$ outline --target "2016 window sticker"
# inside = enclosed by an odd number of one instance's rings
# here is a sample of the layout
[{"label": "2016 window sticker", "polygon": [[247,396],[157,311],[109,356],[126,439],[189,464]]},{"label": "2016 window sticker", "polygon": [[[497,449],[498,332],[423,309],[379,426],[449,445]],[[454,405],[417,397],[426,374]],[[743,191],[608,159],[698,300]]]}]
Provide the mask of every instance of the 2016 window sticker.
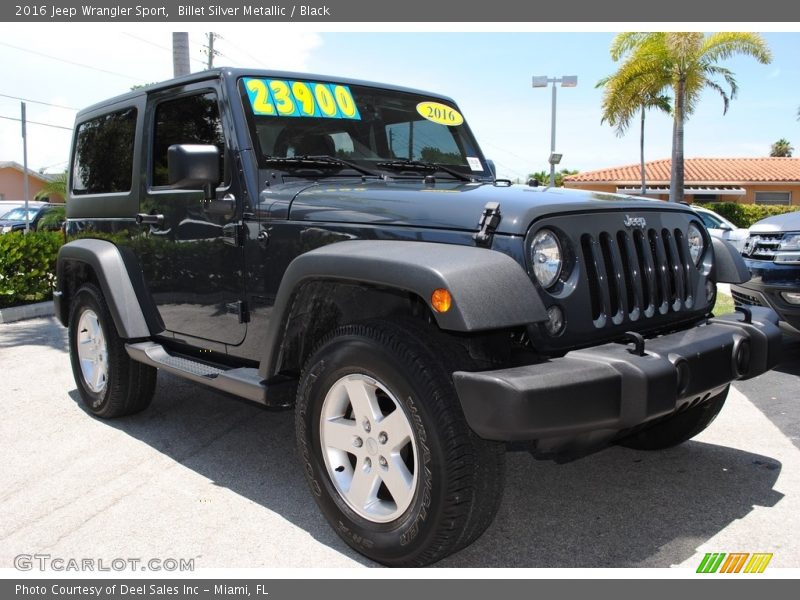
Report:
[{"label": "2016 window sticker", "polygon": [[463,117],[457,109],[442,103],[431,101],[419,102],[416,108],[418,113],[426,119],[435,123],[450,126],[456,126],[461,125],[464,121]]},{"label": "2016 window sticker", "polygon": [[332,83],[255,78],[244,78],[243,82],[254,114],[260,116],[323,118],[360,120],[360,115],[351,91],[348,86]]}]

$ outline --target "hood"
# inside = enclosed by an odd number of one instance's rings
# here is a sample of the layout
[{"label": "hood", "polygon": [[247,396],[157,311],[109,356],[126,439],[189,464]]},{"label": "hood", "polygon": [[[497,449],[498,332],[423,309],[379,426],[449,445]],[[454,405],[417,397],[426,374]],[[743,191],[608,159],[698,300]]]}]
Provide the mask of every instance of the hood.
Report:
[{"label": "hood", "polygon": [[797,211],[788,213],[777,215],[763,219],[752,225],[750,229],[750,234],[761,233],[786,232],[791,231],[800,231],[800,212]]},{"label": "hood", "polygon": [[[358,181],[347,184],[341,180],[328,179],[300,189],[292,188],[293,197],[287,215],[291,220],[356,223],[475,231],[484,208],[488,202],[499,202],[502,217],[497,232],[508,234],[525,234],[531,223],[539,217],[562,213],[606,211],[676,211],[692,213],[688,207],[660,201],[621,195],[564,188],[495,185],[491,183],[473,183],[442,181],[427,185],[419,180]],[[267,202],[266,195],[274,199],[281,194],[278,186],[274,186],[268,194],[262,194],[262,203]]]}]

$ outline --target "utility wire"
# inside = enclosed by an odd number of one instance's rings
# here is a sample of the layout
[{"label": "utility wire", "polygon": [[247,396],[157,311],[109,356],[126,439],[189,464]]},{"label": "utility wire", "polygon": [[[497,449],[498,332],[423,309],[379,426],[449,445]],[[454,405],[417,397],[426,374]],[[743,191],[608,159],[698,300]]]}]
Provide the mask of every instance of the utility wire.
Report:
[{"label": "utility wire", "polygon": [[[123,32],[123,34],[139,41],[150,45],[164,50],[172,54],[172,49],[166,46],[148,40],[127,32]],[[195,58],[190,57],[190,61],[198,63],[205,67],[206,63],[205,61]]]},{"label": "utility wire", "polygon": [[11,95],[5,94],[0,93],[0,97],[8,98],[27,102],[37,104],[58,108],[76,111],[80,109],[72,107],[34,100]]},{"label": "utility wire", "polygon": [[43,53],[33,50],[17,46],[0,41],[0,45],[15,49],[19,51],[25,52],[61,62],[84,68],[124,78],[144,82],[147,80],[141,78],[135,77],[112,71],[80,63]]},{"label": "utility wire", "polygon": [[[32,124],[71,131],[73,131],[74,128],[57,125],[46,123],[39,122],[26,119],[26,124]],[[13,121],[21,122],[21,118],[17,118],[0,115],[0,119],[12,120]]]}]

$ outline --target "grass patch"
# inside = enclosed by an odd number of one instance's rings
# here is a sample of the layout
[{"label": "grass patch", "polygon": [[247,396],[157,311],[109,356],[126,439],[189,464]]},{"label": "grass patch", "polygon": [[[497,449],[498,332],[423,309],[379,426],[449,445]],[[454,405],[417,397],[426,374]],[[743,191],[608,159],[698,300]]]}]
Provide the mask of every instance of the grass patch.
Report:
[{"label": "grass patch", "polygon": [[732,297],[726,294],[719,292],[717,296],[716,302],[712,311],[715,316],[719,316],[735,312],[734,309],[734,303]]}]

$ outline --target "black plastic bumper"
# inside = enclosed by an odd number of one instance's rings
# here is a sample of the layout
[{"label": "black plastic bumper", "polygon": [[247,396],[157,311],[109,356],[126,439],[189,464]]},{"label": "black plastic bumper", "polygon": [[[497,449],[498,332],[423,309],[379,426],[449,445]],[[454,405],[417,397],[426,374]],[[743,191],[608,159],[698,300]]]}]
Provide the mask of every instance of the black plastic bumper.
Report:
[{"label": "black plastic bumper", "polygon": [[746,316],[740,313],[710,320],[691,329],[647,340],[641,357],[631,346],[613,343],[569,353],[563,357],[539,364],[486,372],[455,372],[454,381],[468,424],[480,437],[503,441],[518,441],[573,437],[595,432],[605,438],[677,411],[685,404],[702,402],[734,380],[754,377],[774,367],[780,358],[781,334],[777,326],[778,316],[770,309],[752,308],[752,321],[746,324]]}]

